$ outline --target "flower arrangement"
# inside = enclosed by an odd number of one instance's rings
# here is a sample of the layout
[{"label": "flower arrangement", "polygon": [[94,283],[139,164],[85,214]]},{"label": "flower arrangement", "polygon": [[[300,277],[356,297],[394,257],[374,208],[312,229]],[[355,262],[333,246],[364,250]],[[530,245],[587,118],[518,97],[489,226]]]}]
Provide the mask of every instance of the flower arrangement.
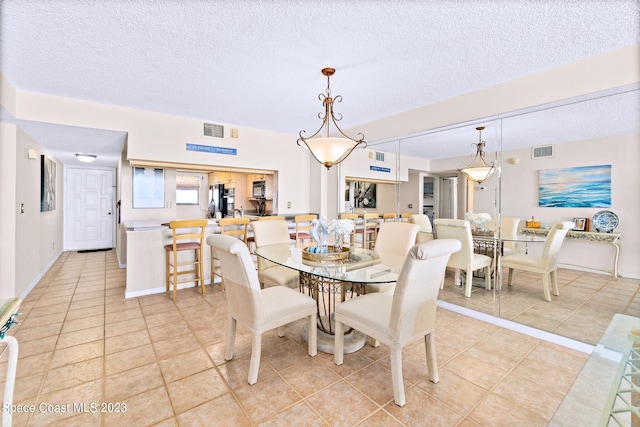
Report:
[{"label": "flower arrangement", "polygon": [[491,220],[491,216],[487,213],[479,213],[467,212],[466,216],[466,220],[475,224],[478,226],[483,223]]},{"label": "flower arrangement", "polygon": [[354,221],[346,219],[337,220],[339,219],[334,219],[328,222],[327,229],[328,233],[334,233],[338,235],[344,235],[348,234],[352,232],[354,228]]}]

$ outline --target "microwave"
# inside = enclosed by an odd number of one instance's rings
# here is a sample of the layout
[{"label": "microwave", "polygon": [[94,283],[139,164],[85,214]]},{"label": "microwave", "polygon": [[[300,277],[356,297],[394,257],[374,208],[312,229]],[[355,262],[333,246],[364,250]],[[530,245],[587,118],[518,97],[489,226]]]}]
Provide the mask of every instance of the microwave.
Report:
[{"label": "microwave", "polygon": [[252,194],[253,198],[265,198],[266,192],[266,183],[263,179],[263,181],[254,181],[253,184],[253,189]]}]

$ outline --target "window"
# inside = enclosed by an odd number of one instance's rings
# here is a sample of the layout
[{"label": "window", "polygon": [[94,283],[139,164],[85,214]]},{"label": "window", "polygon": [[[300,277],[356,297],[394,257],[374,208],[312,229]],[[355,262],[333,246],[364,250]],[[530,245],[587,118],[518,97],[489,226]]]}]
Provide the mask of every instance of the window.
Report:
[{"label": "window", "polygon": [[183,205],[197,205],[199,202],[200,180],[199,176],[187,175],[176,175],[176,204]]}]

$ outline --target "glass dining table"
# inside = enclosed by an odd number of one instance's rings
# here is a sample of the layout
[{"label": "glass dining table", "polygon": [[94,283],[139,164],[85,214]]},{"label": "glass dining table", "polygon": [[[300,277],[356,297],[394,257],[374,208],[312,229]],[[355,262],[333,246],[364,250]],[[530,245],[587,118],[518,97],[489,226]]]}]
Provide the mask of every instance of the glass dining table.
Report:
[{"label": "glass dining table", "polygon": [[[349,251],[349,257],[341,260],[311,260],[303,257],[303,249],[291,244],[266,245],[255,249],[255,255],[276,264],[298,271],[300,278],[300,291],[310,296],[316,301],[318,320],[318,350],[329,353],[333,353],[334,338],[334,324],[333,313],[335,306],[346,299],[366,293],[366,284],[376,284],[393,283],[397,281],[399,270],[384,264],[384,262],[374,250],[352,247]],[[345,332],[345,353],[357,351],[364,345],[365,339],[363,335],[351,330]]]}]

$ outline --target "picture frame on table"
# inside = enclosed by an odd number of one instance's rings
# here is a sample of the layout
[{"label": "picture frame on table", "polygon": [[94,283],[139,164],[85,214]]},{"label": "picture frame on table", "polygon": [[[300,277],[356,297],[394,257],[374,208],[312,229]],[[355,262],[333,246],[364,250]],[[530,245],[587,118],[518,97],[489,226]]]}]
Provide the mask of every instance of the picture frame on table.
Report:
[{"label": "picture frame on table", "polygon": [[573,220],[575,227],[571,230],[576,231],[586,231],[587,227],[587,218],[581,217],[574,217]]}]

